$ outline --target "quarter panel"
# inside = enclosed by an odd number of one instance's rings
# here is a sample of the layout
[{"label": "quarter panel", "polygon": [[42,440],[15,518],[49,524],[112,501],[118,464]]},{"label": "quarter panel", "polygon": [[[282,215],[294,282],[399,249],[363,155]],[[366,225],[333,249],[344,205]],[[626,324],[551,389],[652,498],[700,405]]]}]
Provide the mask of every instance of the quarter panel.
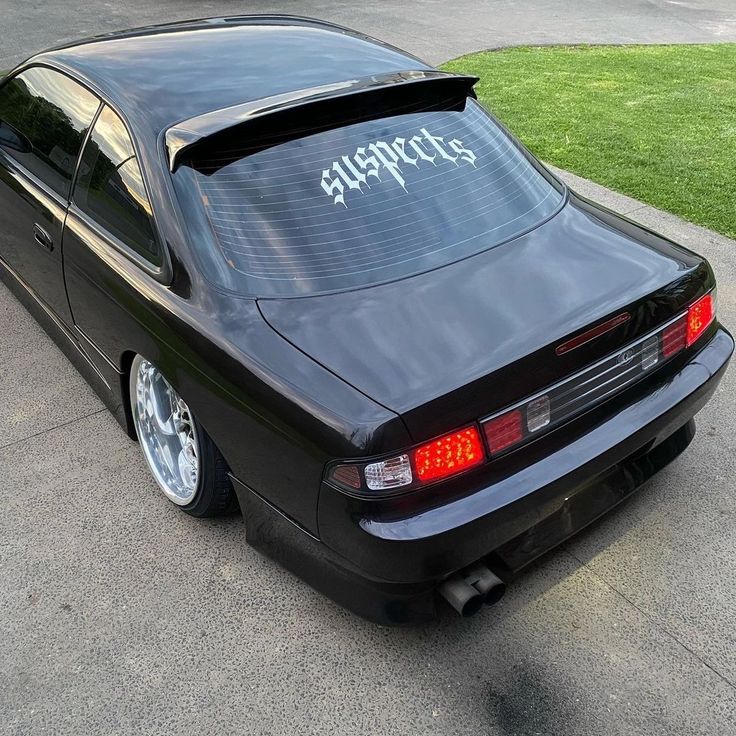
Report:
[{"label": "quarter panel", "polygon": [[409,441],[399,417],[358,393],[282,339],[263,320],[254,301],[228,297],[195,282],[195,287],[179,272],[174,281],[185,283],[185,297],[143,272],[70,209],[65,236],[67,287],[76,325],[114,365],[123,370],[123,356],[130,351],[141,354],[158,365],[175,388],[189,404],[226,459],[234,475],[305,528],[316,534],[316,507],[324,463],[334,457],[359,455],[404,445]]}]

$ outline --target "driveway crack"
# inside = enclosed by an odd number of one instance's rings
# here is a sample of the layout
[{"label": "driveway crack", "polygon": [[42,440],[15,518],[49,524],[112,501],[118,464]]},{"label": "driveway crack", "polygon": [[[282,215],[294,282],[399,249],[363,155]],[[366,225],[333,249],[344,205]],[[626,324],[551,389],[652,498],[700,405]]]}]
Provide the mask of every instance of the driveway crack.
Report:
[{"label": "driveway crack", "polygon": [[659,622],[630,598],[595,571],[569,549],[565,545],[564,551],[610,590],[620,597],[669,638],[688,652],[705,667],[719,678],[733,690],[736,690],[736,684],[729,679],[710,664],[701,656],[669,630],[663,623]]},{"label": "driveway crack", "polygon": [[74,423],[107,411],[107,409],[103,408],[82,416],[77,417],[45,429],[30,435],[16,439],[6,444],[0,446],[1,451],[25,441],[33,439],[47,433],[67,426]]}]

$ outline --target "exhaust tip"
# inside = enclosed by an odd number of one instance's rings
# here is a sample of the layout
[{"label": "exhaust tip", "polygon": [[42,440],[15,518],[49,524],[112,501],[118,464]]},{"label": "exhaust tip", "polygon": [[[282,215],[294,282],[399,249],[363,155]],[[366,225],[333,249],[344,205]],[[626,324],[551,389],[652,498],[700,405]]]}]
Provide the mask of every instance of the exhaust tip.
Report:
[{"label": "exhaust tip", "polygon": [[439,586],[438,591],[443,598],[462,616],[467,618],[477,613],[483,605],[492,605],[498,602],[503,596],[506,590],[506,584],[499,578],[486,566],[481,563],[478,563],[453,575]]},{"label": "exhaust tip", "polygon": [[438,591],[443,598],[462,616],[466,618],[472,616],[478,612],[482,606],[484,601],[484,597],[476,588],[471,585],[459,574],[455,574],[446,580],[439,586]]},{"label": "exhaust tip", "polygon": [[485,605],[493,605],[499,601],[504,595],[506,591],[506,587],[505,583],[501,582],[500,583],[490,588],[486,594],[484,600]]},{"label": "exhaust tip", "polygon": [[468,618],[476,614],[482,607],[484,603],[483,596],[477,595],[470,598],[463,607],[461,613],[462,617]]}]

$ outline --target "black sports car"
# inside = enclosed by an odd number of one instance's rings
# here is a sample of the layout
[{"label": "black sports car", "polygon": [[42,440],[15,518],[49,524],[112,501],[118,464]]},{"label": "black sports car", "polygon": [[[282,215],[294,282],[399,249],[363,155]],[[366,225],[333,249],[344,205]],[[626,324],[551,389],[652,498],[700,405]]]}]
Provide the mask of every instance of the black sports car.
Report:
[{"label": "black sports car", "polygon": [[41,53],[10,72],[0,86],[0,272],[95,388],[130,436],[138,439],[156,482],[169,499],[195,517],[241,508],[249,540],[340,603],[373,620],[396,623],[429,619],[442,597],[465,616],[496,600],[519,569],[602,514],[678,455],[694,437],[693,417],[714,392],[734,348],[732,337],[715,320],[715,281],[709,265],[695,254],[572,193],[475,101],[473,77],[445,74],[390,46],[328,23],[289,17],[214,18],[114,34]]}]

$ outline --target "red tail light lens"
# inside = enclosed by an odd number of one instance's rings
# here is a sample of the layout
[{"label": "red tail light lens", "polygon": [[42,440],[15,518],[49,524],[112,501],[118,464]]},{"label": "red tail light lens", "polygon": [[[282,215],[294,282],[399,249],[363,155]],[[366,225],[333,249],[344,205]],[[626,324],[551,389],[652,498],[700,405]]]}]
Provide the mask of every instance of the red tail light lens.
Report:
[{"label": "red tail light lens", "polygon": [[484,423],[483,426],[491,453],[496,454],[518,443],[523,439],[522,418],[522,414],[520,409],[516,409]]},{"label": "red tail light lens", "polygon": [[715,290],[702,297],[688,308],[687,313],[673,323],[662,332],[662,355],[665,359],[670,357],[693,344],[705,331],[714,320],[716,308]]},{"label": "red tail light lens", "polygon": [[359,469],[357,465],[338,465],[331,470],[330,477],[340,485],[348,487],[356,490],[361,488],[361,478]]},{"label": "red tail light lens", "polygon": [[687,347],[691,345],[702,335],[712,322],[715,317],[715,305],[714,292],[710,292],[689,307],[687,315]]},{"label": "red tail light lens", "polygon": [[485,456],[480,436],[478,430],[473,426],[457,432],[449,434],[419,447],[413,451],[413,458],[417,476],[422,483],[442,479],[468,469],[483,462]]},{"label": "red tail light lens", "polygon": [[664,330],[662,334],[662,356],[666,359],[674,355],[685,348],[687,344],[687,315],[684,315]]}]

